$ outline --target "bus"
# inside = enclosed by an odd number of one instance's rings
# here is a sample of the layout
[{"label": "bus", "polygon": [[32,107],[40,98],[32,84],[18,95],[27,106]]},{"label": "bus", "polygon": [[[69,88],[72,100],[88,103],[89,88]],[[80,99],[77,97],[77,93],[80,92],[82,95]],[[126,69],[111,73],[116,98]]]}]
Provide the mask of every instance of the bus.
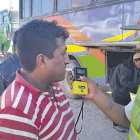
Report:
[{"label": "bus", "polygon": [[10,53],[14,52],[14,50],[12,46],[13,44],[12,45],[12,40],[14,33],[19,27],[18,25],[19,25],[18,23],[19,15],[18,11],[15,11],[6,9],[1,11],[0,12],[0,49],[3,55],[6,56],[7,56],[8,53]]},{"label": "bus", "polygon": [[[48,21],[56,20],[58,24],[66,28],[69,32],[70,36],[66,42],[67,46],[67,50],[71,63],[66,67],[70,68],[74,68],[75,66],[84,67],[88,68],[88,77],[93,78],[96,83],[100,85],[106,85],[109,81],[110,74],[113,69],[120,63],[125,59],[127,59],[136,51],[136,45],[140,38],[140,2],[139,0],[19,0],[19,16],[20,20],[19,21],[20,26],[21,26],[33,19],[40,19]],[[71,74],[71,70],[66,72],[65,80],[62,82],[63,88],[69,90],[69,75]]]}]

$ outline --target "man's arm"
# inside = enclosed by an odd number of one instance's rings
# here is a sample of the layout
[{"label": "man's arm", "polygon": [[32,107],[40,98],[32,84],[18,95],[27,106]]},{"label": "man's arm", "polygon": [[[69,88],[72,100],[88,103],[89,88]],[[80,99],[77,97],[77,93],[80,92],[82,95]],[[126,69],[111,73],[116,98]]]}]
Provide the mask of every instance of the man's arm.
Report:
[{"label": "man's arm", "polygon": [[89,99],[93,101],[105,114],[107,116],[114,122],[115,122],[120,125],[124,127],[129,128],[130,123],[125,114],[124,106],[118,104],[114,102],[108,97],[100,90],[98,89],[96,85],[92,80],[86,78],[82,78],[81,76],[81,81],[86,81],[88,83],[88,87],[89,91],[88,95],[84,95],[83,97],[87,99]]}]

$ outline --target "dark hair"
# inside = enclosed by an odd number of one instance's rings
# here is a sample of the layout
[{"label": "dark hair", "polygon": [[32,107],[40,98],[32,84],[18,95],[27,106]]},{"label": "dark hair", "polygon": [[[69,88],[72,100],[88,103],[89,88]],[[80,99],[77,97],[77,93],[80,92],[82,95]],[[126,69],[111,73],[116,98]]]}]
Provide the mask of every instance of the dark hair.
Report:
[{"label": "dark hair", "polygon": [[28,71],[32,72],[36,66],[36,56],[39,54],[43,54],[50,58],[53,58],[53,53],[57,47],[57,43],[56,38],[62,37],[65,41],[69,36],[69,35],[67,31],[62,27],[57,25],[56,21],[51,22],[40,20],[33,20],[29,22],[22,27],[20,28],[18,38],[18,49],[20,61],[21,67],[22,67]]},{"label": "dark hair", "polygon": [[17,45],[18,35],[18,30],[16,30],[14,34],[13,43],[15,49],[16,43]]}]

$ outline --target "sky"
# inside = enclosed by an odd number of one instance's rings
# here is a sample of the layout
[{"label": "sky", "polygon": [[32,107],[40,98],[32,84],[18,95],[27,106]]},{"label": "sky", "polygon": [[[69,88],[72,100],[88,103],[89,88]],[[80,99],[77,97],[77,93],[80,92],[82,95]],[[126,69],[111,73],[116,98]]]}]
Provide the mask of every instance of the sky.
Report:
[{"label": "sky", "polygon": [[10,9],[10,1],[11,3],[11,7],[17,10],[18,10],[18,1],[20,0],[0,0],[0,11],[6,9]]}]

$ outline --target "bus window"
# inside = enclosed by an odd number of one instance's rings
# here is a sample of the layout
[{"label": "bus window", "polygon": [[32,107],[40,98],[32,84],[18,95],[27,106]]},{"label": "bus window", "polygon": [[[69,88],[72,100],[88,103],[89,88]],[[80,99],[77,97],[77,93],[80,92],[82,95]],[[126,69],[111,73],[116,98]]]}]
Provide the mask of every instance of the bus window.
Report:
[{"label": "bus window", "polygon": [[76,7],[88,5],[91,3],[91,0],[85,0],[87,1],[83,0],[72,0],[72,7]]},{"label": "bus window", "polygon": [[30,0],[24,0],[23,4],[24,6],[24,18],[30,17]]},{"label": "bus window", "polygon": [[3,24],[5,24],[9,22],[8,12],[7,14],[7,12],[3,12]]},{"label": "bus window", "polygon": [[59,11],[69,9],[71,8],[71,0],[63,0],[63,3],[62,0],[57,0],[57,10]]},{"label": "bus window", "polygon": [[32,0],[32,14],[33,16],[37,16],[41,14],[41,0]]},{"label": "bus window", "polygon": [[42,0],[42,14],[51,13],[53,12],[54,4],[54,0]]},{"label": "bus window", "polygon": [[4,16],[3,19],[3,23],[5,24],[9,22],[8,16]]}]

